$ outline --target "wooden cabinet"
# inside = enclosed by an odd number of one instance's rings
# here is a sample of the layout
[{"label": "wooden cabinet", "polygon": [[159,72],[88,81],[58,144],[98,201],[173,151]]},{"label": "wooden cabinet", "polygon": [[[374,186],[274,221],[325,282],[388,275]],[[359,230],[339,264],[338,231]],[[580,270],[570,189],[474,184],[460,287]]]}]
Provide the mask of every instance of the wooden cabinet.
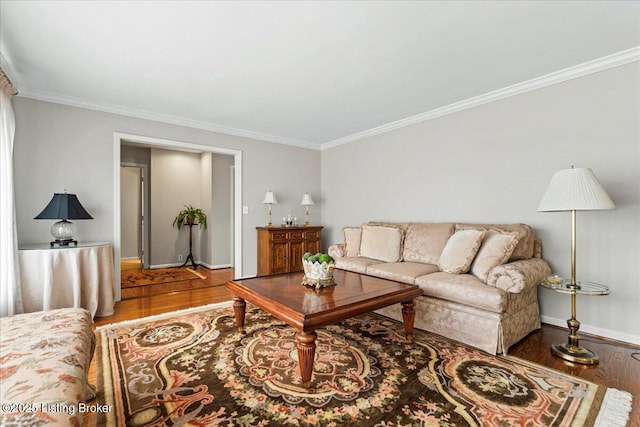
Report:
[{"label": "wooden cabinet", "polygon": [[258,275],[261,276],[303,270],[302,257],[305,252],[315,253],[320,252],[322,247],[321,238],[321,231],[323,227],[319,226],[310,226],[306,227],[257,227],[258,263]]}]

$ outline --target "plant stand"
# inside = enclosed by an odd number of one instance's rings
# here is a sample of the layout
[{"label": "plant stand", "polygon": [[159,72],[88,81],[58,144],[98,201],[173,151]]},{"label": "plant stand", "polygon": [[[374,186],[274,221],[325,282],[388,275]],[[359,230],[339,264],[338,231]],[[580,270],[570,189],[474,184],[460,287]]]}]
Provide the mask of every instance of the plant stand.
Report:
[{"label": "plant stand", "polygon": [[194,258],[192,252],[192,227],[198,224],[185,224],[189,226],[189,253],[184,263],[180,266],[177,268],[181,268],[187,265],[187,264],[190,260],[194,269],[198,267],[198,264],[195,263]]}]

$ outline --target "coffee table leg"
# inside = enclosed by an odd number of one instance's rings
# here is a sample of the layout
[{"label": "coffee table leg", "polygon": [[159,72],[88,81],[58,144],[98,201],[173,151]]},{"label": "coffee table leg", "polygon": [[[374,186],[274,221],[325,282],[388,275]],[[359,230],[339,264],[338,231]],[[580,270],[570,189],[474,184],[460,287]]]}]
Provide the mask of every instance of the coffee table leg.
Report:
[{"label": "coffee table leg", "polygon": [[402,302],[402,308],[403,322],[406,336],[408,341],[413,342],[413,335],[415,316],[415,304],[413,300],[409,301]]},{"label": "coffee table leg", "polygon": [[310,388],[315,355],[317,334],[313,331],[309,332],[299,332],[296,334],[298,358],[302,380],[302,384],[306,389]]},{"label": "coffee table leg", "polygon": [[244,325],[246,306],[246,302],[241,298],[237,296],[233,296],[234,303],[233,305],[235,317],[235,324],[237,328],[240,333],[244,333]]}]

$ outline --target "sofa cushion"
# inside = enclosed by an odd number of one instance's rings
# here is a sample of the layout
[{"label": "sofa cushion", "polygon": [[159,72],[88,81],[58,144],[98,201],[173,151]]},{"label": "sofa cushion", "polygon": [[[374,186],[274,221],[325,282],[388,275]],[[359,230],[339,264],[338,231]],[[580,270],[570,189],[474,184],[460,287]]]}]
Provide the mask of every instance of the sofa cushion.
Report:
[{"label": "sofa cushion", "polygon": [[404,244],[403,257],[404,261],[414,262],[437,265],[441,254],[448,240],[454,231],[454,223],[410,223],[407,228]]},{"label": "sofa cushion", "polygon": [[440,269],[445,272],[455,274],[460,274],[468,272],[475,257],[482,243],[486,231],[482,230],[461,230],[454,233],[447,242],[440,257],[439,264]]},{"label": "sofa cushion", "polygon": [[389,226],[381,226],[363,225],[359,256],[374,259],[385,262],[397,262],[401,260],[402,252],[403,232],[399,227]]},{"label": "sofa cushion", "polygon": [[361,239],[362,231],[361,227],[344,227],[343,229],[345,245],[345,256],[349,257],[353,257],[358,256],[360,248]]},{"label": "sofa cushion", "polygon": [[515,224],[456,224],[456,230],[469,229],[475,229],[488,230],[492,229],[504,232],[513,232],[517,233],[518,237],[517,245],[510,257],[509,261],[528,259],[534,256],[534,245],[536,237],[535,232],[532,227],[526,224],[517,223]]},{"label": "sofa cushion", "polygon": [[368,266],[375,264],[379,264],[381,262],[378,260],[362,257],[344,257],[342,258],[337,258],[334,260],[336,268],[342,269],[359,273],[365,274]]},{"label": "sofa cushion", "polygon": [[453,274],[442,272],[437,272],[416,278],[415,284],[420,287],[425,295],[497,313],[504,313],[507,307],[508,298],[507,293],[497,288],[488,286],[471,274]]},{"label": "sofa cushion", "polygon": [[367,267],[366,274],[391,280],[398,281],[405,283],[414,284],[416,277],[439,271],[437,265],[409,262],[403,261],[405,262],[376,264]]},{"label": "sofa cushion", "polygon": [[491,270],[496,266],[504,264],[510,257],[518,242],[518,236],[516,232],[504,233],[494,230],[488,230],[483,239],[482,244],[471,266],[471,273],[477,277],[485,283]]}]

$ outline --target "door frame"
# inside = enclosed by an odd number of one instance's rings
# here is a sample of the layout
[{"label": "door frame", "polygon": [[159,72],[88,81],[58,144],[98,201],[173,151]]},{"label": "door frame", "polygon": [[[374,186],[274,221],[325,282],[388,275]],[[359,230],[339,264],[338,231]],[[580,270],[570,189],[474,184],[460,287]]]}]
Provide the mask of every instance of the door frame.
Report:
[{"label": "door frame", "polygon": [[141,203],[143,222],[141,226],[141,234],[140,249],[142,252],[141,264],[143,268],[148,267],[150,262],[150,246],[149,223],[149,214],[148,216],[149,207],[147,202],[149,199],[149,189],[148,185],[149,183],[148,179],[149,179],[148,165],[140,163],[130,162],[121,162],[120,165],[126,167],[140,168],[141,170],[142,189],[141,194]]},{"label": "door frame", "polygon": [[[233,156],[234,160],[234,229],[233,247],[234,251],[233,261],[235,278],[243,277],[242,268],[242,151],[200,144],[118,132],[114,132],[114,145],[113,149],[114,155],[114,192],[113,196],[114,210],[114,258],[119,261],[121,254],[120,187],[121,144],[124,142],[142,146],[182,151],[199,152],[207,152]],[[120,262],[114,262],[115,271],[116,301],[121,300],[121,279]]]}]

